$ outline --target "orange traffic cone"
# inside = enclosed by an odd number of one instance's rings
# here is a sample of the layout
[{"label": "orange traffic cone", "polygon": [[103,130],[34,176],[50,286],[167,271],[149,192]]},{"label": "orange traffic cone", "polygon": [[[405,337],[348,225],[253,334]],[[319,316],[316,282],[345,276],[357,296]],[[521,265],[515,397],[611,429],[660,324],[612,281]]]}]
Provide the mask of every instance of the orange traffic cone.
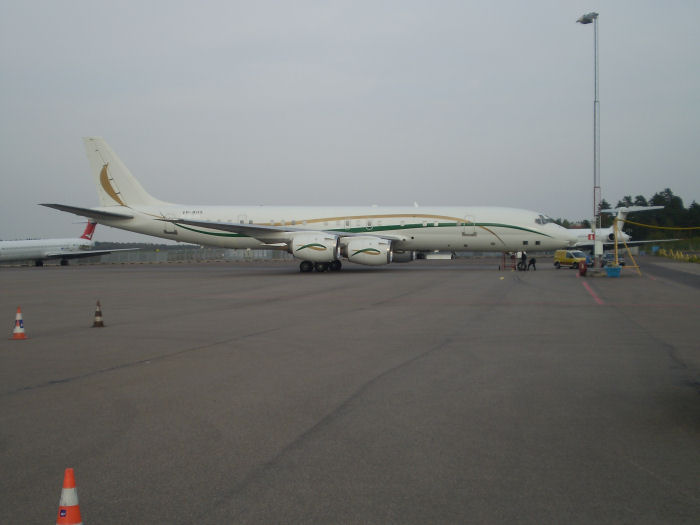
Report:
[{"label": "orange traffic cone", "polygon": [[12,335],[12,340],[22,340],[27,338],[25,332],[23,324],[23,319],[21,309],[18,305],[16,315],[15,324]]},{"label": "orange traffic cone", "polygon": [[73,468],[67,468],[65,471],[62,491],[61,494],[56,525],[82,525],[82,521],[81,517]]},{"label": "orange traffic cone", "polygon": [[92,326],[95,327],[104,327],[104,324],[102,318],[101,305],[99,301],[99,299],[97,302],[95,314],[94,322]]}]

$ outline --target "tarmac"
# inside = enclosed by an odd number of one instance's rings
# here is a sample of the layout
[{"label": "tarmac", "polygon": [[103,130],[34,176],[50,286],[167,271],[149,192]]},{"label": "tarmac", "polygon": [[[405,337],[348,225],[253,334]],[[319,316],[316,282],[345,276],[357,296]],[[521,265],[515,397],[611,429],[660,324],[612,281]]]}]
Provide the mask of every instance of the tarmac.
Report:
[{"label": "tarmac", "polygon": [[[0,500],[5,523],[51,523],[56,515],[65,467],[74,467],[83,521],[88,524],[365,523],[698,523],[700,512],[700,278],[697,266],[641,257],[642,277],[627,268],[620,278],[580,277],[577,271],[551,268],[551,260],[538,259],[537,272],[498,271],[498,260],[419,261],[376,268],[347,265],[341,273],[300,274],[296,262],[221,263],[0,268],[0,309],[8,328],[0,344]],[[17,305],[22,307],[27,341],[10,341]],[[101,302],[105,328],[91,328],[97,300]]]}]

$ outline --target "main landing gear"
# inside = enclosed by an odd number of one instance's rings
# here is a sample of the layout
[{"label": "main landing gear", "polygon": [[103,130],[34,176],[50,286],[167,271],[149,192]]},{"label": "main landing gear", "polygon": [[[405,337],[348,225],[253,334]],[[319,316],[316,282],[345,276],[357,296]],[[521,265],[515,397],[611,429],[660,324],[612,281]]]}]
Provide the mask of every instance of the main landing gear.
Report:
[{"label": "main landing gear", "polygon": [[330,262],[322,262],[302,261],[300,264],[300,272],[304,273],[311,272],[315,270],[318,272],[333,271],[331,272],[340,271],[342,267],[342,263],[338,259]]}]

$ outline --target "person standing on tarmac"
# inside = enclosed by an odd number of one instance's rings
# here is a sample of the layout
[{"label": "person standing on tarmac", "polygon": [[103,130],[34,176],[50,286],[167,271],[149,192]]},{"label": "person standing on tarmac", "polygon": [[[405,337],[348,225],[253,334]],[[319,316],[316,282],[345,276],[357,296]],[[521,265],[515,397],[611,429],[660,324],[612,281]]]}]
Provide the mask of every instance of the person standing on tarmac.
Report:
[{"label": "person standing on tarmac", "polygon": [[529,270],[532,265],[532,267],[533,271],[536,271],[536,260],[533,256],[532,259],[531,257],[527,266],[527,270]]},{"label": "person standing on tarmac", "polygon": [[521,255],[520,269],[524,271],[527,271],[527,255],[525,251],[523,251]]}]

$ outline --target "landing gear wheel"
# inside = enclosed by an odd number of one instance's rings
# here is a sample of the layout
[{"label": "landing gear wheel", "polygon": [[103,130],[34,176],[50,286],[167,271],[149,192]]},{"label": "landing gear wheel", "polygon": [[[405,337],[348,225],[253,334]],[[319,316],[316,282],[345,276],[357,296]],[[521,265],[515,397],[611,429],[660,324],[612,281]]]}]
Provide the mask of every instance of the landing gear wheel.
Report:
[{"label": "landing gear wheel", "polygon": [[300,264],[300,272],[305,273],[313,271],[314,267],[314,264],[310,261],[302,261]]},{"label": "landing gear wheel", "polygon": [[335,260],[330,263],[329,268],[330,271],[335,272],[340,271],[342,267],[342,264],[340,260]]},{"label": "landing gear wheel", "polygon": [[63,259],[60,261],[60,265],[63,266],[68,266],[69,262],[67,261],[69,260]]},{"label": "landing gear wheel", "polygon": [[322,262],[318,262],[314,264],[316,272],[324,272],[328,270],[328,263]]}]

